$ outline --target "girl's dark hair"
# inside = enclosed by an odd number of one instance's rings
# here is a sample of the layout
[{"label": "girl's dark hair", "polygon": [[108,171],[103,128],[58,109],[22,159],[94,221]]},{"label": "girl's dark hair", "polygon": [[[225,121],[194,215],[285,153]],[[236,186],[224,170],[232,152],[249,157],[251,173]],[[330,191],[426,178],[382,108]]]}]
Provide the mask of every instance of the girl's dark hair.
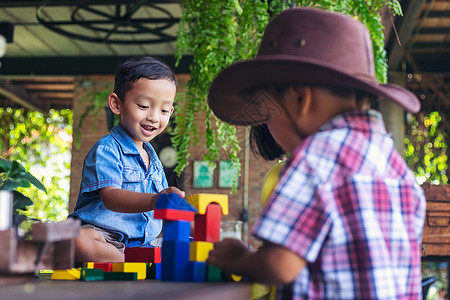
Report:
[{"label": "girl's dark hair", "polygon": [[176,78],[169,66],[157,58],[149,57],[136,57],[138,58],[133,58],[126,61],[121,65],[115,76],[114,91],[120,100],[124,101],[126,93],[131,89],[134,82],[142,78],[153,80],[163,79],[168,80],[176,85]]},{"label": "girl's dark hair", "polygon": [[274,160],[282,157],[285,152],[281,147],[274,139],[269,130],[266,123],[261,125],[252,126],[250,130],[250,148],[255,156],[260,156],[266,160]]}]

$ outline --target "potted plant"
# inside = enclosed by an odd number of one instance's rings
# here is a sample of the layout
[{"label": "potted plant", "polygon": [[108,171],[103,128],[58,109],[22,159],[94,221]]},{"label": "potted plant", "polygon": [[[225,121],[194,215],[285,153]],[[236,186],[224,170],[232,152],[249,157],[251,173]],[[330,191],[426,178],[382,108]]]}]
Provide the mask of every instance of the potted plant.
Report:
[{"label": "potted plant", "polygon": [[13,195],[13,214],[18,215],[19,210],[26,210],[28,206],[32,205],[33,201],[28,197],[17,191],[17,188],[22,187],[27,188],[33,185],[39,189],[47,193],[46,189],[42,183],[25,169],[18,161],[12,161],[0,158],[0,191],[10,191]]}]

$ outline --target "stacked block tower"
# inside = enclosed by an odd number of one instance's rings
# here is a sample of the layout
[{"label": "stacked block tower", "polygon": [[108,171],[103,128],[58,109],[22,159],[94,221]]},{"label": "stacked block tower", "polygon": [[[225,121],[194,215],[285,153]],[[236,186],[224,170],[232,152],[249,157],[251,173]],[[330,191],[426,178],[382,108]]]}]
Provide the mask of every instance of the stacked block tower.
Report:
[{"label": "stacked block tower", "polygon": [[[129,247],[125,249],[125,263],[108,263],[86,262],[84,268],[76,269],[55,270],[51,279],[64,280],[131,280],[154,279],[165,281],[179,281],[212,282],[223,281],[223,275],[220,269],[205,263],[213,247],[214,243],[220,240],[220,231],[222,215],[228,215],[228,196],[216,194],[197,194],[188,196],[186,200],[175,194],[161,194],[158,198],[154,212],[154,219],[163,219],[163,242],[161,248]],[[191,225],[194,221],[193,237],[191,237]],[[234,282],[241,280],[231,277]]]},{"label": "stacked block tower", "polygon": [[[153,217],[164,220],[163,231],[162,258],[162,272],[161,279],[164,281],[194,281],[198,282],[209,281],[221,281],[221,271],[213,266],[207,266],[205,262],[208,256],[209,252],[213,247],[213,243],[220,240],[220,227],[222,214],[228,214],[228,198],[226,195],[208,194],[201,194],[191,195],[186,198],[187,202],[182,198],[174,194],[162,194],[158,199]],[[190,235],[191,221],[194,221],[194,230],[193,241],[191,241]]]}]

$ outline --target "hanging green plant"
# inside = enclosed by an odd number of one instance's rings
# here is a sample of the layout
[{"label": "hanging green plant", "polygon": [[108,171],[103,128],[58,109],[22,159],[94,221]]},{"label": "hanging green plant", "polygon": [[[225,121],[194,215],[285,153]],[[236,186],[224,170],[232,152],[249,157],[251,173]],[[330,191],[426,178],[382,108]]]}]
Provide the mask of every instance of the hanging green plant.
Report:
[{"label": "hanging green plant", "polygon": [[[206,140],[206,150],[204,154],[204,160],[209,161],[213,167],[214,162],[219,159],[220,151],[226,149],[232,167],[240,170],[240,163],[238,153],[240,149],[236,133],[236,128],[220,121],[212,113],[207,103],[208,88],[216,74],[226,67],[235,62],[251,58],[255,56],[264,30],[270,18],[285,9],[295,4],[301,6],[313,6],[327,10],[340,12],[361,20],[369,29],[373,43],[376,75],[380,83],[387,83],[387,68],[383,29],[381,21],[380,10],[387,5],[394,15],[401,14],[401,8],[397,0],[355,0],[351,1],[339,0],[300,0],[294,1],[272,0],[253,1],[237,0],[185,0],[182,4],[182,14],[175,55],[178,61],[186,54],[194,56],[190,67],[191,77],[186,86],[187,92],[177,97],[177,108],[175,112],[175,120],[176,126],[173,131],[172,143],[178,152],[178,164],[175,170],[179,176],[189,163],[189,147],[198,144],[202,135]],[[201,114],[206,114],[205,122],[198,124]],[[233,178],[233,191],[237,186],[238,178]]]}]

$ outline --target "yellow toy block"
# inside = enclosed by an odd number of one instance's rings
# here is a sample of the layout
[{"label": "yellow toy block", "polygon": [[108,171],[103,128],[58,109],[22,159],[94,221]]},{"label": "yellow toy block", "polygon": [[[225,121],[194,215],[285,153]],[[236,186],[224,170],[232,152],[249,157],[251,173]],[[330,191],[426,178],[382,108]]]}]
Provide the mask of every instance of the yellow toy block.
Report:
[{"label": "yellow toy block", "polygon": [[228,197],[227,195],[219,194],[208,194],[203,193],[199,194],[196,194],[187,196],[186,200],[198,210],[198,214],[204,215],[206,212],[206,207],[211,203],[216,203],[220,205],[222,210],[222,214],[224,215],[228,215],[229,208],[228,207]]},{"label": "yellow toy block", "polygon": [[212,242],[199,241],[195,241],[190,243],[190,261],[204,262],[208,258],[210,250],[212,250],[214,246]]},{"label": "yellow toy block", "polygon": [[53,280],[79,280],[80,278],[80,271],[79,269],[71,268],[73,269],[55,270],[53,272],[51,278]]},{"label": "yellow toy block", "polygon": [[114,272],[136,273],[137,273],[137,279],[140,280],[145,280],[147,275],[147,265],[146,263],[130,262],[126,262],[122,263],[112,263],[112,266],[111,271]]},{"label": "yellow toy block", "polygon": [[94,262],[84,262],[83,264],[83,268],[92,269],[94,269]]}]

